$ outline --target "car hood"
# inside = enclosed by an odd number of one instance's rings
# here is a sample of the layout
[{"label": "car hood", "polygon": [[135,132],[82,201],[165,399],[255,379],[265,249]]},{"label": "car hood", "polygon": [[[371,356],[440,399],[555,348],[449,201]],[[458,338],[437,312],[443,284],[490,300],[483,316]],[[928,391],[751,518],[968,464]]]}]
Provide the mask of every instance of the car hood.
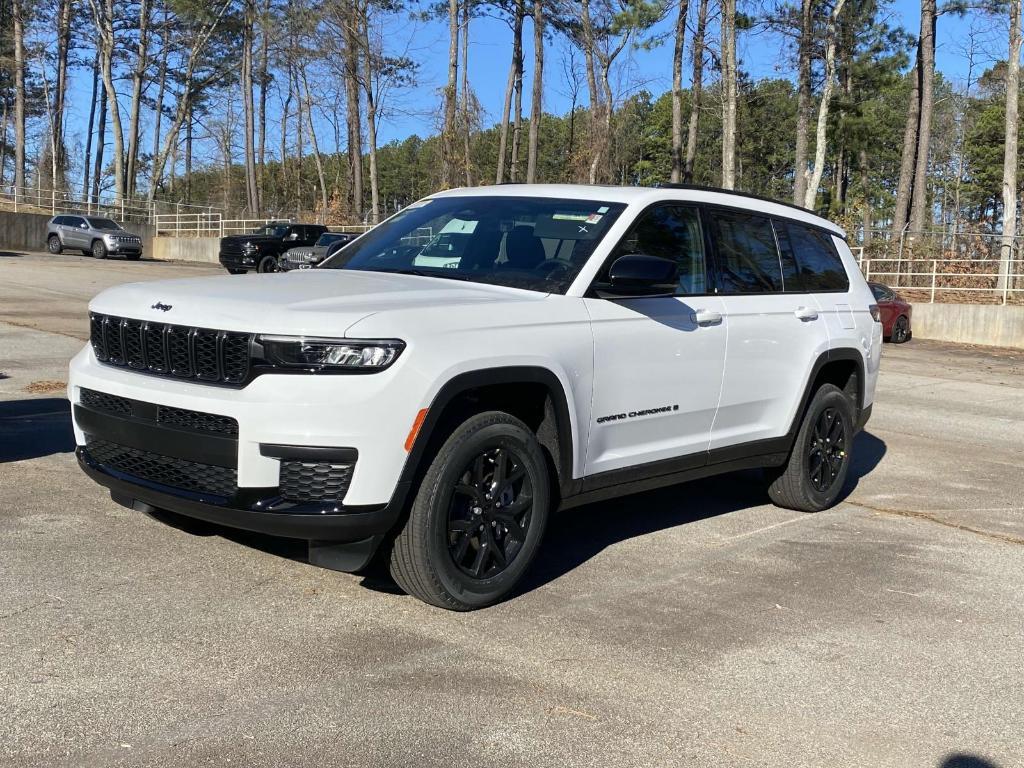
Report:
[{"label": "car hood", "polygon": [[317,269],[271,274],[207,277],[127,284],[106,290],[92,300],[89,311],[142,320],[222,330],[262,333],[341,336],[356,323],[372,315],[422,308],[480,305],[480,312],[494,313],[498,304],[543,300],[547,294],[511,288],[428,277],[350,270],[329,270]]},{"label": "car hood", "polygon": [[275,237],[271,235],[249,234],[244,234],[240,235],[232,235],[221,238],[221,244],[236,244],[240,245],[247,242],[258,243],[272,243],[281,242],[280,238]]}]

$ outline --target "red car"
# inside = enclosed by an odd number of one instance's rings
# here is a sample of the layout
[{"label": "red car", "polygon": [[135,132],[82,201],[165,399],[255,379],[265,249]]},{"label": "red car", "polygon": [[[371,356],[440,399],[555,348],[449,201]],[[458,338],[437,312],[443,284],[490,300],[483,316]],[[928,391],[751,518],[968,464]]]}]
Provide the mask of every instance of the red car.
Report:
[{"label": "red car", "polygon": [[895,291],[891,288],[881,283],[869,282],[870,286],[880,311],[884,338],[894,343],[904,343],[912,337],[911,324],[912,306]]}]

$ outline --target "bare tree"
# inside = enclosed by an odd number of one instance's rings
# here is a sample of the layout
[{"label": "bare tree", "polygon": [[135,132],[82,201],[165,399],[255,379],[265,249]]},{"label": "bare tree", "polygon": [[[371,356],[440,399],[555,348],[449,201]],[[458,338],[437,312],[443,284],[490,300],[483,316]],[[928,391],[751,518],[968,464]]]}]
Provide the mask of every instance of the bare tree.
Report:
[{"label": "bare tree", "polygon": [[1005,141],[1002,185],[1003,219],[1001,247],[1002,258],[997,287],[1004,290],[1008,285],[1010,261],[1014,258],[1015,237],[1017,229],[1017,181],[1019,125],[1018,118],[1020,79],[1020,63],[1022,40],[1021,0],[1011,0],[1009,11],[1010,22],[1008,62],[1006,76]]},{"label": "bare tree", "polygon": [[462,25],[462,50],[461,97],[462,105],[461,118],[462,122],[463,160],[466,186],[473,186],[471,150],[471,137],[472,119],[471,98],[469,86],[469,37],[471,13],[471,0],[463,0]]},{"label": "bare tree", "polygon": [[447,188],[454,186],[455,174],[455,140],[457,103],[459,36],[459,0],[449,0],[448,5],[449,29],[449,61],[447,82],[444,92],[444,111],[441,148],[442,152],[442,187]]},{"label": "bare tree", "polygon": [[803,205],[806,197],[807,181],[808,137],[812,96],[812,54],[814,30],[814,0],[802,0],[800,28],[798,44],[798,93],[793,202],[797,205]]},{"label": "bare tree", "polygon": [[130,197],[135,195],[137,184],[137,166],[139,154],[140,128],[140,121],[143,86],[149,63],[149,32],[151,12],[149,0],[140,0],[138,22],[137,50],[131,77],[132,85],[132,92],[129,117],[127,160],[125,174],[125,194]]},{"label": "bare tree", "polygon": [[367,135],[369,154],[369,167],[371,198],[371,222],[376,225],[380,220],[379,179],[377,148],[377,103],[375,89],[377,67],[374,62],[375,56],[369,37],[369,3],[364,3],[361,19],[362,46],[364,58],[363,84],[367,106]]},{"label": "bare tree", "polygon": [[[514,120],[517,133],[521,112],[521,95],[523,65],[522,34],[525,12],[524,0],[516,0],[514,8],[512,29],[513,39],[512,54],[504,101],[502,124],[499,135],[499,144],[496,180],[499,184],[505,181],[510,123],[510,119]],[[511,180],[515,181],[517,153],[515,146],[518,138],[513,134],[513,157],[509,174]],[[516,116],[512,118],[513,103],[517,104]]]},{"label": "bare tree", "polygon": [[670,179],[672,183],[681,183],[684,174],[682,114],[683,110],[682,77],[685,31],[689,5],[687,0],[679,0],[678,4],[674,40],[672,71],[672,125],[671,148],[671,174]]},{"label": "bare tree", "polygon": [[90,191],[90,180],[93,136],[94,132],[99,81],[99,52],[98,47],[95,52],[92,68],[92,82],[89,113],[87,125],[85,154],[83,168],[82,197],[88,198]]},{"label": "bare tree", "polygon": [[526,183],[535,183],[537,174],[540,125],[543,113],[542,109],[544,54],[544,31],[545,27],[544,12],[544,0],[533,0],[534,53],[534,67],[531,98],[531,110],[528,143]]},{"label": "bare tree", "polygon": [[897,187],[892,226],[893,237],[901,237],[907,225],[915,164],[915,155],[920,112],[920,86],[919,69],[916,65],[910,75],[911,88],[908,101],[908,108],[903,141],[900,171]]},{"label": "bare tree", "polygon": [[722,141],[722,159],[721,182],[723,188],[732,190],[735,186],[736,166],[737,89],[736,40],[736,0],[721,0],[721,45],[723,94]]},{"label": "bare tree", "polygon": [[115,52],[115,37],[114,24],[115,4],[114,0],[89,0],[100,49],[101,76],[108,103],[114,142],[115,197],[118,202],[123,199],[125,191],[125,167],[124,136],[113,73],[113,64]]},{"label": "bare tree", "polygon": [[303,68],[301,74],[306,100],[306,116],[310,139],[313,151],[314,159],[321,196],[321,216],[326,216],[328,205],[328,194],[324,167],[315,130],[312,112],[313,102],[305,69]]},{"label": "bare tree", "polygon": [[693,180],[693,172],[696,156],[699,114],[701,108],[703,91],[704,52],[706,29],[708,14],[708,0],[700,0],[692,50],[692,59],[693,67],[691,79],[691,109],[689,119],[684,175],[684,181],[690,184]]},{"label": "bare tree", "polygon": [[844,6],[845,0],[837,0],[829,17],[826,34],[825,61],[825,77],[819,105],[816,133],[816,142],[814,163],[807,184],[806,194],[803,202],[804,208],[814,208],[826,161],[828,116],[835,83],[837,32],[838,19]]},{"label": "bare tree", "polygon": [[258,216],[260,209],[259,190],[256,167],[255,128],[255,117],[253,67],[254,30],[256,19],[256,9],[255,0],[244,0],[243,11],[241,51],[241,67],[239,83],[241,90],[243,112],[244,152],[247,209],[252,216]]},{"label": "bare tree", "polygon": [[910,209],[910,231],[915,232],[923,232],[931,219],[928,210],[928,196],[927,179],[932,120],[934,105],[936,8],[936,0],[921,0],[921,18],[918,73],[919,77],[920,101],[914,176]]},{"label": "bare tree", "polygon": [[15,142],[14,197],[16,202],[20,200],[25,186],[26,101],[26,61],[25,38],[27,19],[25,0],[12,0],[13,32],[14,41],[15,129]]},{"label": "bare tree", "polygon": [[57,63],[52,125],[54,134],[53,141],[54,161],[52,166],[51,189],[61,189],[65,187],[67,167],[66,148],[64,138],[64,121],[66,109],[66,100],[73,5],[71,0],[58,0],[57,17]]}]

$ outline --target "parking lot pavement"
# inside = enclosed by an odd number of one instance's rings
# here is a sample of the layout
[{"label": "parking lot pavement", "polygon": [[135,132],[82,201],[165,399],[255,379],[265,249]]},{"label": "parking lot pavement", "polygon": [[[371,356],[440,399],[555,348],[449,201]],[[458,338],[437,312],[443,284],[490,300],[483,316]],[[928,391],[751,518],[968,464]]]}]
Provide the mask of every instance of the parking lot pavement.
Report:
[{"label": "parking lot pavement", "polygon": [[382,577],[365,578],[312,568],[288,542],[238,534],[197,535],[117,506],[75,468],[63,394],[63,366],[84,339],[85,298],[117,281],[204,273],[195,267],[27,257],[0,261],[0,431],[0,762],[4,766],[200,765],[491,766],[1020,766],[1024,747],[1024,353],[918,342],[886,349],[874,417],[855,446],[855,470],[845,502],[824,514],[804,515],[770,506],[757,473],[740,473],[572,510],[555,518],[537,569],[521,595],[472,615],[441,612],[400,594]]}]

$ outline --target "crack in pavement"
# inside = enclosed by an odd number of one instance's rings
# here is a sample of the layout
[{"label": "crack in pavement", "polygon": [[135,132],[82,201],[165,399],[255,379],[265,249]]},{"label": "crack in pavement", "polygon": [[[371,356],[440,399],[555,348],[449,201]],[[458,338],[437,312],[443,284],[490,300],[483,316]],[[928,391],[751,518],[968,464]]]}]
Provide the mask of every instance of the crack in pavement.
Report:
[{"label": "crack in pavement", "polygon": [[849,504],[879,513],[931,522],[947,527],[970,533],[993,540],[1011,544],[1024,545],[1024,538],[1007,534],[986,531],[944,519],[926,511],[914,510],[904,510],[873,506],[862,502],[848,501]]}]

